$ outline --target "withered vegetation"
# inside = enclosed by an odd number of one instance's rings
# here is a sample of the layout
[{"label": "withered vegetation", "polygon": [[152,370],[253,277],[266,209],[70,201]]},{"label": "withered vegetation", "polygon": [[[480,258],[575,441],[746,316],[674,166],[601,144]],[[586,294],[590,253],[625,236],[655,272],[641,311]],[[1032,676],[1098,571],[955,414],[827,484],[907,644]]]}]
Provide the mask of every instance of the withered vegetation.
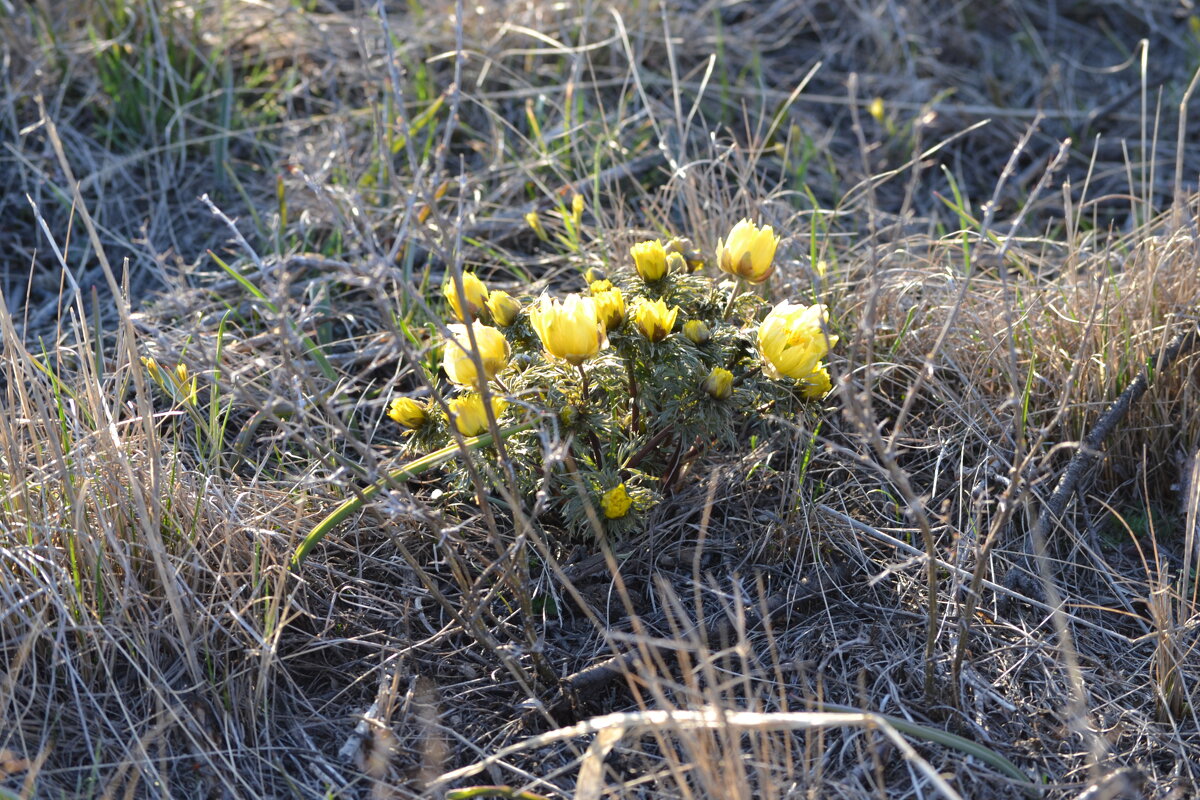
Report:
[{"label": "withered vegetation", "polygon": [[[989,4],[898,2],[567,3],[174,0],[0,3],[0,250],[4,259],[0,338],[0,797],[432,797],[487,784],[506,797],[1186,798],[1200,794],[1200,721],[1196,714],[1200,401],[1194,340],[1200,306],[1200,122],[1191,84],[1200,60],[1200,19],[1187,3],[1005,0]],[[383,413],[392,395],[423,392],[422,365],[436,363],[427,332],[446,274],[465,268],[516,294],[579,289],[584,268],[626,263],[631,242],[686,234],[706,256],[742,216],[783,232],[771,297],[827,302],[840,343],[829,361],[836,388],[818,413],[775,420],[779,435],[696,449],[644,526],[617,538],[565,527],[481,463],[464,494],[435,470],[380,492],[296,566],[295,547],[339,503],[399,465],[399,432]],[[1058,516],[1037,522],[1095,422],[1142,373],[1150,386],[1106,437]],[[539,438],[549,464],[568,464],[575,444],[547,424]],[[582,229],[572,236],[561,221],[575,191],[587,199]],[[179,363],[197,380],[194,404],[170,380]],[[551,242],[529,230],[526,212],[538,210]]]}]

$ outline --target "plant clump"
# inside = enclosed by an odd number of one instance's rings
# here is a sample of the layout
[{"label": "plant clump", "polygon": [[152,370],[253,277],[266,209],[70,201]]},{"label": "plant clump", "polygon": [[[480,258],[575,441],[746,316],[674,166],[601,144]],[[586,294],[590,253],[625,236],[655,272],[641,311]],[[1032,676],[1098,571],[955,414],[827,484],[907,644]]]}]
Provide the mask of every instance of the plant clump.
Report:
[{"label": "plant clump", "polygon": [[[503,441],[504,473],[516,481],[520,491],[557,516],[567,532],[585,532],[596,519],[612,534],[634,530],[661,499],[683,483],[697,461],[715,450],[733,451],[780,423],[817,413],[813,405],[833,390],[825,359],[839,338],[830,332],[826,305],[783,302],[773,307],[746,286],[765,284],[774,271],[777,234],[744,219],[721,241],[715,261],[736,280],[712,278],[699,272],[707,263],[686,238],[635,243],[624,263],[604,270],[592,266],[583,273],[584,286],[563,296],[523,297],[489,289],[479,277],[468,272],[449,279],[442,290],[448,305],[441,363],[448,398],[444,406],[400,396],[390,402],[388,414],[402,429],[406,449],[411,457],[454,443],[454,430],[470,438],[490,431]],[[468,494],[472,485],[464,466],[449,466],[448,484]],[[491,436],[485,442],[466,442],[499,468],[500,448]],[[551,461],[545,452],[546,430],[568,445]],[[440,376],[428,375],[431,387]]]}]

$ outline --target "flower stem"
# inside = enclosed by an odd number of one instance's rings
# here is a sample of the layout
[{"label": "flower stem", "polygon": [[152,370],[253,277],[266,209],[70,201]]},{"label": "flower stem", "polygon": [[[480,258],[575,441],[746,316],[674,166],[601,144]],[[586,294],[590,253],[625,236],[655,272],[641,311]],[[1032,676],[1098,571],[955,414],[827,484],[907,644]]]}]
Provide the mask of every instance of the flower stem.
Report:
[{"label": "flower stem", "polygon": [[589,382],[587,374],[582,364],[577,366],[581,376],[581,384],[583,400],[584,404],[587,404],[590,398]]},{"label": "flower stem", "polygon": [[638,385],[633,371],[633,367],[630,362],[627,366],[628,383],[630,398],[631,430],[635,433],[640,433],[640,427],[638,397]]},{"label": "flower stem", "polygon": [[722,320],[727,320],[732,309],[735,300],[744,290],[746,286],[746,280],[739,276],[736,281],[729,298],[722,314]]},{"label": "flower stem", "polygon": [[[458,444],[453,444],[410,462],[357,492],[354,496],[347,499],[323,519],[308,533],[294,552],[291,563],[292,568],[298,568],[310,551],[338,524],[357,511],[369,500],[391,485],[409,480],[456,457],[492,444],[495,439],[490,432],[465,439],[461,450]],[[505,439],[514,434],[529,430],[535,425],[528,422],[498,431],[500,438]]]}]

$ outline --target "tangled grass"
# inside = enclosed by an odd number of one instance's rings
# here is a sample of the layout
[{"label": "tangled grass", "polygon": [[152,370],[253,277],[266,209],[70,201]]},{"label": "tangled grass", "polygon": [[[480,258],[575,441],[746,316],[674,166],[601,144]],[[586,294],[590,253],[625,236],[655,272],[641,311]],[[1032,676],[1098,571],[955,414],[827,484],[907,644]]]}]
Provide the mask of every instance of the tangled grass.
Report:
[{"label": "tangled grass", "polygon": [[[1195,414],[1199,158],[1190,93],[1200,42],[1186,6],[1092,0],[1063,7],[1016,0],[975,8],[914,3],[548,4],[133,2],[0,3],[4,291],[0,324],[0,797],[1020,797],[1187,797],[1196,794],[1199,729],[1195,708],[1200,415]],[[582,512],[566,537],[494,462],[462,452],[459,485],[438,469],[386,482],[409,458],[385,409],[439,368],[429,331],[446,275],[466,270],[515,295],[574,289],[587,268],[627,268],[631,244],[685,230],[706,257],[743,216],[782,231],[772,299],[821,298],[843,339],[829,360],[835,388],[818,414],[778,414],[769,430],[696,456],[687,477],[620,538]],[[1095,465],[1079,461],[1080,444],[1140,374],[1148,387],[1102,441]],[[294,568],[293,552],[324,516],[377,481],[381,487]],[[571,436],[541,425],[529,446],[553,464],[572,458]],[[1060,513],[1048,514],[1057,485],[1082,462]],[[569,227],[573,195],[586,198],[586,215]]]}]

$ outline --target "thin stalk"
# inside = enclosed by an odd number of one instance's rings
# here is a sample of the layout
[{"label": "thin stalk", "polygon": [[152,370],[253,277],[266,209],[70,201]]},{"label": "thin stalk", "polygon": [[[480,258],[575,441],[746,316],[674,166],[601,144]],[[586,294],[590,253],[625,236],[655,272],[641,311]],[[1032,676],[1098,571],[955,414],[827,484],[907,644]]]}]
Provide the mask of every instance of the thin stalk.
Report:
[{"label": "thin stalk", "polygon": [[735,300],[746,289],[746,283],[745,279],[739,276],[736,281],[726,305],[722,313],[722,320],[727,320],[732,309]]},{"label": "thin stalk", "polygon": [[577,367],[581,376],[581,384],[583,400],[585,405],[590,401],[590,390],[588,376],[581,362]]},{"label": "thin stalk", "polygon": [[[361,509],[363,505],[386,487],[412,478],[469,451],[480,449],[493,443],[494,437],[490,432],[465,439],[462,448],[454,444],[428,454],[409,463],[378,480],[342,503],[314,527],[304,538],[292,558],[292,567],[297,568],[313,548],[332,530],[349,516]],[[529,422],[499,431],[501,441],[517,433],[531,429],[535,423]]]}]

